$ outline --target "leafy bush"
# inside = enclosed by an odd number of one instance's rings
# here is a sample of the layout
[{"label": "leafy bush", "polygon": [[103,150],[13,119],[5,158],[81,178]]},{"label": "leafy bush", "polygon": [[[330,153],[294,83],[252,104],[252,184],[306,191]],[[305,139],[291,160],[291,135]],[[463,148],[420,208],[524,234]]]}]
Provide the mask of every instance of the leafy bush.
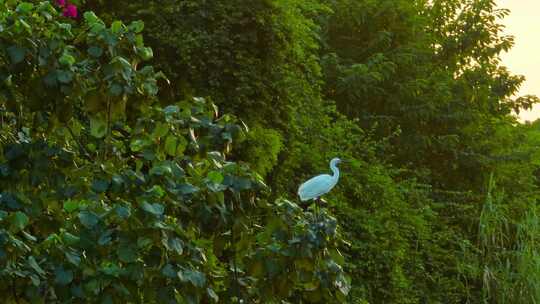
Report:
[{"label": "leafy bush", "polygon": [[210,97],[225,111],[234,113],[243,120],[250,122],[264,122],[274,128],[287,128],[292,113],[289,106],[300,104],[306,96],[312,97],[311,81],[317,82],[317,75],[320,71],[314,52],[318,47],[316,31],[317,25],[308,16],[319,15],[326,7],[313,0],[281,0],[277,1],[255,0],[247,2],[242,0],[208,2],[202,1],[166,0],[158,2],[138,1],[87,1],[86,7],[106,15],[125,20],[142,20],[146,23],[148,43],[161,55],[153,62],[173,80],[172,86],[163,86],[163,99],[174,99],[197,94]]},{"label": "leafy bush", "polygon": [[342,269],[343,258],[337,249],[341,242],[336,220],[326,213],[314,215],[285,200],[268,203],[267,186],[245,163],[227,161],[233,142],[245,132],[231,115],[218,116],[216,107],[200,97],[162,107],[156,102],[157,80],[164,77],[142,62],[151,58],[152,52],[141,40],[142,22],[127,25],[115,20],[108,28],[94,13],[86,12],[80,25],[64,17],[48,2],[33,4],[19,0],[0,3],[0,32],[2,68],[0,177],[0,290],[6,301],[48,302],[157,303],[259,302],[304,301],[344,302],[350,283]]}]

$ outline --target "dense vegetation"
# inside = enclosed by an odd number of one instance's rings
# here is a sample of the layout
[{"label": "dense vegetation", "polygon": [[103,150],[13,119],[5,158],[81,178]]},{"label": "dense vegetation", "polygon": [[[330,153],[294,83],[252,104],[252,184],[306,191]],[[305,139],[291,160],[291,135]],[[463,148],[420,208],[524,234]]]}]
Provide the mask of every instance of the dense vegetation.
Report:
[{"label": "dense vegetation", "polygon": [[[513,115],[539,101],[535,96],[514,97],[524,79],[508,71],[500,62],[500,54],[512,47],[512,38],[502,35],[501,19],[508,13],[489,0],[242,0],[210,1],[192,0],[38,1],[0,0],[0,292],[7,303],[533,303],[540,302],[540,215],[537,205],[540,170],[540,131],[538,123],[520,124]],[[295,190],[303,180],[328,168],[328,160],[337,156],[348,160],[337,188],[327,195],[320,213],[299,203]]]}]

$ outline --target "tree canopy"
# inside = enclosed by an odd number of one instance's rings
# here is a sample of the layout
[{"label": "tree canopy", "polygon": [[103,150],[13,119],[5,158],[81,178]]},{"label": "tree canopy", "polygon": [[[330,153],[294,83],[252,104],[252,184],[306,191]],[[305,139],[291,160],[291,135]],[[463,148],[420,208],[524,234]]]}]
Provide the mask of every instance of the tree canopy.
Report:
[{"label": "tree canopy", "polygon": [[[7,303],[528,303],[540,302],[540,220],[537,208],[540,165],[540,130],[537,123],[520,124],[514,115],[538,102],[537,96],[515,96],[525,78],[506,69],[499,56],[513,46],[513,37],[504,35],[501,20],[509,13],[490,0],[294,0],[210,1],[190,0],[42,1],[0,0],[0,291]],[[347,160],[338,186],[326,196],[320,209],[300,203],[296,191],[302,181],[328,169],[328,160],[337,156]]]}]

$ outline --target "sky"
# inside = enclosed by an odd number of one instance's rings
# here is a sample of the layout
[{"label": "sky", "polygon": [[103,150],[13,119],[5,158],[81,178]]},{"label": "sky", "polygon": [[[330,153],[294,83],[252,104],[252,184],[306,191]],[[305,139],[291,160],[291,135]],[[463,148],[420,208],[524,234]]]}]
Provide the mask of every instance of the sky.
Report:
[{"label": "sky", "polygon": [[[515,74],[524,75],[527,80],[522,86],[519,95],[531,94],[540,96],[540,0],[495,0],[499,7],[511,10],[510,15],[505,18],[502,22],[506,27],[505,34],[513,35],[515,39],[515,46],[507,53],[503,54],[502,58],[503,64],[509,68],[509,70]],[[531,111],[520,113],[520,118],[523,122],[527,120],[532,121],[540,117],[540,105],[536,105],[536,107]]]}]

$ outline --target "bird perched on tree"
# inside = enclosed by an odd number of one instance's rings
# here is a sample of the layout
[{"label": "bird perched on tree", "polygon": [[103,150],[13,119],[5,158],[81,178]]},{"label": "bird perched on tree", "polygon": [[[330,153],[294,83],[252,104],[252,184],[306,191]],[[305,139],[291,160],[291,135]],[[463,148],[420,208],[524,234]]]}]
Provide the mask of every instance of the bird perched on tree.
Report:
[{"label": "bird perched on tree", "polygon": [[298,190],[298,194],[301,201],[315,200],[316,201],[323,195],[329,192],[337,183],[339,179],[340,173],[337,165],[343,161],[338,158],[333,158],[330,162],[330,168],[334,175],[323,174],[316,176],[301,184]]}]

